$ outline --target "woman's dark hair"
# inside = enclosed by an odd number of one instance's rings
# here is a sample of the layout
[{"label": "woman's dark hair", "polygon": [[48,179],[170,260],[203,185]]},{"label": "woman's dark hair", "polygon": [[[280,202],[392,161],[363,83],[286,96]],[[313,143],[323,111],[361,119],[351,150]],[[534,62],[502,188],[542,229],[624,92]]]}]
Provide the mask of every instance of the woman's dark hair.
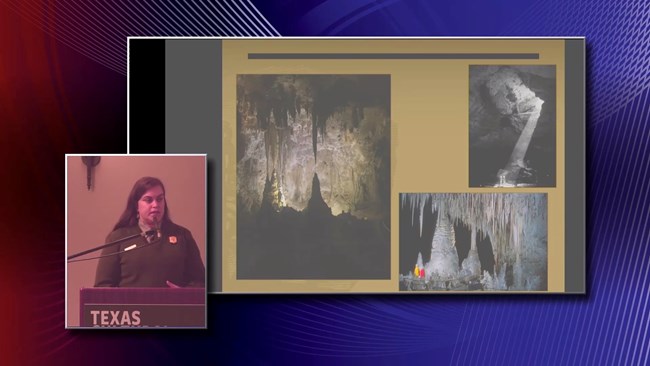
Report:
[{"label": "woman's dark hair", "polygon": [[[165,192],[165,187],[160,179],[152,177],[143,177],[136,181],[127,199],[126,207],[112,231],[125,227],[135,226],[138,222],[137,212],[138,202],[143,195],[149,190],[160,185],[163,191],[163,195]],[[165,209],[161,224],[172,222],[169,215],[169,205],[165,196]]]}]

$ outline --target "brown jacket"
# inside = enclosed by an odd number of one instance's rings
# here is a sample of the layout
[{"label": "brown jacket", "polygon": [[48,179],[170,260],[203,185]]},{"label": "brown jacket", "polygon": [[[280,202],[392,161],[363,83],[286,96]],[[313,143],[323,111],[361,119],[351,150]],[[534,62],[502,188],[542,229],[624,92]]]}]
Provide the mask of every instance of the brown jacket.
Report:
[{"label": "brown jacket", "polygon": [[[135,244],[135,248],[125,252],[100,259],[96,271],[95,287],[168,287],[166,280],[180,286],[205,287],[205,268],[201,259],[197,245],[189,230],[181,226],[171,223],[164,223],[161,227],[161,238],[156,243],[148,244],[146,239],[141,236],[103,250],[102,255],[120,252]],[[108,235],[106,242],[112,242],[141,232],[140,226],[135,226],[117,229]]]}]

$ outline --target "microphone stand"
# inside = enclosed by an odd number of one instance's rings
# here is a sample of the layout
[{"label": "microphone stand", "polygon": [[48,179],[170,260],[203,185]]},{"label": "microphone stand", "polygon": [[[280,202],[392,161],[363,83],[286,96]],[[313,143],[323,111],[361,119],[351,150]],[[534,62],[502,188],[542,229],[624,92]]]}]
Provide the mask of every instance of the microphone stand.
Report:
[{"label": "microphone stand", "polygon": [[131,239],[142,236],[145,237],[152,236],[156,234],[156,230],[151,230],[137,234],[136,234],[111,242],[77,253],[71,255],[67,257],[68,261],[77,257],[97,251],[105,248],[114,246]]}]

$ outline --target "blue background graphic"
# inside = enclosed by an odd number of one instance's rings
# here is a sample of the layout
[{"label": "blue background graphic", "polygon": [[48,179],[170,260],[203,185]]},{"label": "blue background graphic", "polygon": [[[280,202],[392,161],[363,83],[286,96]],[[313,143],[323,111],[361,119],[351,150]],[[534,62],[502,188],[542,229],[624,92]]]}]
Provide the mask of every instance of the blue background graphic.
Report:
[{"label": "blue background graphic", "polygon": [[[470,1],[438,2],[397,0],[253,1],[140,2],[0,0],[0,118],[3,128],[0,145],[3,167],[0,234],[5,243],[0,261],[2,339],[0,353],[1,364],[134,363],[143,364],[196,363],[276,364],[297,363],[386,364],[648,364],[650,349],[650,252],[649,141],[650,2],[638,0],[620,1],[500,0],[475,3]],[[184,331],[68,331],[64,329],[64,153],[126,153],[127,36],[586,36],[587,46],[587,296],[507,296],[301,295],[289,296],[229,295],[209,297],[209,330]]]}]

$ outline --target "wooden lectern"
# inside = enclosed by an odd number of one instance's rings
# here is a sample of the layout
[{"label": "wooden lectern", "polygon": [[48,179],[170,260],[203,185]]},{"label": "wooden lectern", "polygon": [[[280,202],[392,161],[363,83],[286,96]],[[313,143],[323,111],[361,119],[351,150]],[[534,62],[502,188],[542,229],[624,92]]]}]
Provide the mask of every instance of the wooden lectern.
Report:
[{"label": "wooden lectern", "polygon": [[80,293],[80,321],[81,327],[110,327],[117,328],[142,327],[206,328],[206,288],[81,288]]}]

